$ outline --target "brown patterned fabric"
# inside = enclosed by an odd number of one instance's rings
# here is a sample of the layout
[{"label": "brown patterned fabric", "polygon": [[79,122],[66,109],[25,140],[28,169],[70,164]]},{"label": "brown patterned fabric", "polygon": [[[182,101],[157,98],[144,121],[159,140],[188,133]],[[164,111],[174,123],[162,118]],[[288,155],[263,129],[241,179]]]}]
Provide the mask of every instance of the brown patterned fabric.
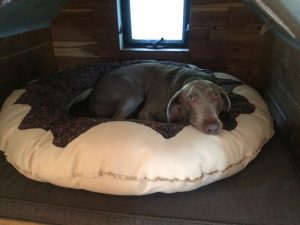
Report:
[{"label": "brown patterned fabric", "polygon": [[[54,137],[53,144],[58,147],[65,147],[74,139],[92,127],[104,122],[108,122],[108,120],[100,119],[96,119],[88,117],[75,117],[68,114],[68,107],[74,98],[84,91],[95,86],[99,79],[114,69],[124,66],[139,63],[150,62],[143,60],[133,61],[107,63],[103,63],[60,71],[51,76],[29,84],[25,87],[26,91],[14,104],[27,104],[32,107],[30,111],[24,118],[19,126],[20,130],[36,128],[41,128],[48,131],[51,130]],[[214,78],[216,83],[226,89],[232,104],[232,110],[228,113],[223,113],[219,116],[223,123],[223,129],[230,130],[234,130],[237,124],[235,118],[241,114],[249,114],[255,111],[254,105],[250,104],[246,98],[231,91],[243,83],[233,80]],[[161,123],[153,121],[129,120],[128,121],[139,123],[152,128],[159,133],[165,138],[169,138],[173,137],[185,127],[185,124],[179,124]],[[160,61],[160,63],[185,67],[189,67],[189,65],[180,63],[165,61]],[[211,74],[208,70],[202,70]]]}]

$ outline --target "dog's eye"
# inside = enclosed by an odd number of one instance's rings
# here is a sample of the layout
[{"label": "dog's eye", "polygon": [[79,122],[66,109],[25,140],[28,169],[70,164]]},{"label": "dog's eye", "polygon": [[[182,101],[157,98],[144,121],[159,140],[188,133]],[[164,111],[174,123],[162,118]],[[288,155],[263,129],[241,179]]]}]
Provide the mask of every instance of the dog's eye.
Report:
[{"label": "dog's eye", "polygon": [[188,94],[187,99],[189,102],[194,102],[195,101],[195,97],[191,95],[189,95]]},{"label": "dog's eye", "polygon": [[219,98],[219,93],[215,92],[211,94],[213,95],[211,96],[213,100],[218,100]]}]

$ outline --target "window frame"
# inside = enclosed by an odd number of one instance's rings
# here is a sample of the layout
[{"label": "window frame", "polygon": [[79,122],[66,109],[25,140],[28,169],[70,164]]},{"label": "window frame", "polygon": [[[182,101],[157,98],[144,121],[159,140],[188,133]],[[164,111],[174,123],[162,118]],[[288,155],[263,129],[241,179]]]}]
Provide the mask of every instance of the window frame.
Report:
[{"label": "window frame", "polygon": [[142,49],[157,50],[180,49],[188,49],[188,43],[190,23],[190,0],[184,0],[184,16],[183,21],[182,34],[183,40],[179,41],[175,40],[136,40],[132,39],[131,34],[131,27],[130,4],[130,0],[118,0],[118,13],[119,31],[120,45],[121,49]]}]

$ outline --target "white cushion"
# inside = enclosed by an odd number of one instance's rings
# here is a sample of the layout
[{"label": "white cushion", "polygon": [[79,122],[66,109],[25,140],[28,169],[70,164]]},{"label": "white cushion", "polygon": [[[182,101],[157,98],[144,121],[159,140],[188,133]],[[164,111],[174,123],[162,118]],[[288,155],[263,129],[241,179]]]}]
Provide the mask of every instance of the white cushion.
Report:
[{"label": "white cushion", "polygon": [[[255,111],[251,114],[240,114],[237,118],[238,125],[233,131],[222,130],[219,135],[207,135],[198,131],[191,126],[186,126],[172,138],[167,139],[149,127],[135,122],[105,122],[91,128],[76,138],[64,148],[54,146],[52,132],[39,128],[20,130],[18,126],[31,109],[30,105],[14,104],[19,97],[23,94],[26,90],[15,90],[8,98],[2,108],[0,115],[0,147],[4,152],[8,160],[19,172],[32,179],[65,187],[83,189],[96,192],[119,195],[140,195],[161,192],[169,193],[174,192],[189,191],[230,176],[242,170],[252,160],[257,156],[263,146],[273,135],[272,119],[265,103],[258,93],[252,88],[246,85],[241,85],[233,89],[235,93],[242,95],[255,105]],[[227,78],[233,78],[221,73],[216,73],[216,77]]]}]

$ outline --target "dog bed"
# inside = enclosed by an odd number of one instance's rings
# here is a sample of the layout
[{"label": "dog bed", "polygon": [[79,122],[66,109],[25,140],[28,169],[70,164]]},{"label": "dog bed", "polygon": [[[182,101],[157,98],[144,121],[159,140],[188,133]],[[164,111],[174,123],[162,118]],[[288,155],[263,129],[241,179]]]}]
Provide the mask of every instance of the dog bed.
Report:
[{"label": "dog bed", "polygon": [[[53,75],[27,84],[24,89],[14,91],[8,98],[2,107],[0,115],[0,147],[4,152],[8,161],[21,173],[32,179],[43,182],[49,182],[59,186],[82,189],[102,193],[120,195],[140,195],[161,192],[169,193],[193,190],[199,187],[230,176],[242,170],[252,160],[257,156],[263,146],[273,135],[272,120],[265,103],[257,92],[234,77],[228,74],[207,72],[214,78],[217,83],[226,89],[233,107],[229,113],[220,115],[223,125],[223,129],[219,135],[208,135],[200,132],[190,125],[162,123],[132,119],[125,121],[110,121],[83,116],[72,116],[68,112],[71,103],[80,96],[85,96],[103,75],[118,67],[146,61],[128,61],[120,63],[100,63],[95,65],[60,71]],[[169,62],[159,62],[197,69],[200,69],[192,65]]]}]

